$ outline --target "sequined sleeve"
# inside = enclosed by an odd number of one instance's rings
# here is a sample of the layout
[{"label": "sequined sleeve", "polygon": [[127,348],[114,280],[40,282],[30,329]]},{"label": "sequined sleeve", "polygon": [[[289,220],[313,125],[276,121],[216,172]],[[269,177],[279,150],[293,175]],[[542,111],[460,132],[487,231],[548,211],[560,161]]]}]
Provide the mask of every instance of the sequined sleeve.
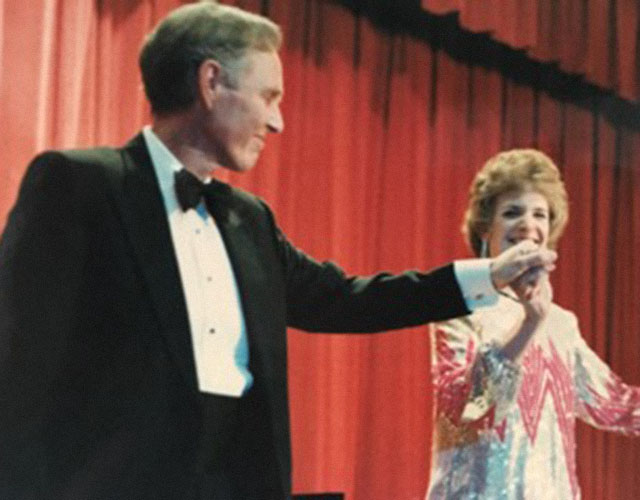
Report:
[{"label": "sequined sleeve", "polygon": [[480,327],[469,317],[436,324],[432,329],[432,372],[437,403],[437,416],[444,416],[455,425],[471,422],[492,421],[485,424],[491,425],[493,421],[500,421],[514,402],[520,376],[517,365],[504,357],[495,343],[483,342]]},{"label": "sequined sleeve", "polygon": [[576,390],[576,407],[578,417],[587,423],[599,429],[618,432],[629,435],[640,435],[640,387],[636,387],[625,384],[620,377],[611,370],[608,365],[597,356],[589,347],[579,333],[576,317],[572,315],[575,333],[574,344],[574,375]]}]

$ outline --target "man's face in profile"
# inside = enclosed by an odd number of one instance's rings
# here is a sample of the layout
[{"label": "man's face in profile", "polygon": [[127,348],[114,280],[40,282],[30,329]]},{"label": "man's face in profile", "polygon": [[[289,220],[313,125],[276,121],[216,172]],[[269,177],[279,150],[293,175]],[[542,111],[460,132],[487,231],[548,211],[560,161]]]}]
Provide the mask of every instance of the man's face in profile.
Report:
[{"label": "man's face in profile", "polygon": [[255,165],[265,144],[268,134],[282,132],[284,125],[279,105],[283,95],[283,80],[281,60],[276,52],[265,52],[250,50],[243,57],[243,63],[236,78],[237,84],[233,86],[221,83],[218,97],[205,125],[207,137],[218,163],[228,169],[239,172],[248,171]]}]

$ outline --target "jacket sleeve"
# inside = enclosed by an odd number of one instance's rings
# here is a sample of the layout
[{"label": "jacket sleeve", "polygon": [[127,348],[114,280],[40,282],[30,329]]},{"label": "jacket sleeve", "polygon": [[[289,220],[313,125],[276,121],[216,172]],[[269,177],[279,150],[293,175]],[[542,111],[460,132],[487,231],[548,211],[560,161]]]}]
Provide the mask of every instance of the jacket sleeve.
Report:
[{"label": "jacket sleeve", "polygon": [[580,334],[575,316],[571,313],[574,333],[574,381],[576,389],[576,410],[578,417],[587,423],[597,428],[636,436],[640,436],[640,387],[628,385],[616,374],[588,346]]},{"label": "jacket sleeve", "polygon": [[293,246],[275,224],[267,207],[275,236],[278,252],[282,262],[286,289],[287,321],[289,326],[311,331],[336,332],[373,332],[408,327],[459,316],[469,313],[455,276],[452,263],[429,272],[407,271],[400,274],[380,273],[370,276],[348,276],[333,262],[318,262]]},{"label": "jacket sleeve", "polygon": [[45,445],[39,434],[54,392],[57,370],[64,358],[67,333],[75,321],[75,304],[79,300],[78,291],[86,240],[83,228],[85,216],[78,207],[78,191],[72,172],[60,154],[50,153],[36,158],[29,167],[21,186],[17,202],[11,213],[0,243],[0,498],[24,499],[45,497],[47,493],[39,491],[39,478],[46,474]]}]

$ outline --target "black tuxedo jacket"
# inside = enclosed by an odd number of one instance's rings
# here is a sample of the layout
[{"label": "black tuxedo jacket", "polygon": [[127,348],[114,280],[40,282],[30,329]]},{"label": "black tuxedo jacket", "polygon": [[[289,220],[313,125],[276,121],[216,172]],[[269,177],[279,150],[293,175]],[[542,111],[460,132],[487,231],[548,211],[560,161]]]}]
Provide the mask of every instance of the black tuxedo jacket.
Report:
[{"label": "black tuxedo jacket", "polygon": [[[199,475],[197,461],[208,405],[215,405],[215,398],[198,392],[186,307],[162,199],[144,139],[139,134],[123,149],[99,149],[46,153],[36,158],[27,171],[0,244],[0,499],[184,500],[197,497]],[[290,491],[290,458],[287,381],[286,325],[310,331],[341,332],[371,332],[415,325],[468,313],[450,265],[428,273],[379,274],[371,277],[348,277],[333,263],[317,263],[290,244],[277,227],[269,208],[258,197],[222,184],[213,214],[222,234],[239,287],[250,347],[250,367],[255,379],[252,391],[253,431],[244,460],[255,460],[255,466],[242,481],[251,481],[275,498],[288,498]],[[268,494],[255,493],[264,500]]]}]

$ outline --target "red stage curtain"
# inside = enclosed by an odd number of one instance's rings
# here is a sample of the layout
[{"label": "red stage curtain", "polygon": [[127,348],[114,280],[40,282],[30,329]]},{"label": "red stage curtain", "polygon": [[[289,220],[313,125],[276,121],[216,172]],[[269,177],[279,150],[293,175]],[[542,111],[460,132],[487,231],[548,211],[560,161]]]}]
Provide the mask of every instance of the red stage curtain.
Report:
[{"label": "red stage curtain", "polygon": [[487,33],[496,40],[516,49],[525,49],[531,58],[545,62],[557,63],[563,71],[584,75],[588,81],[604,88],[612,90],[624,98],[636,101],[640,99],[640,50],[638,34],[640,23],[640,4],[635,0],[483,0],[420,0],[424,9],[435,14],[458,13],[459,23],[463,28],[476,33]]},{"label": "red stage curtain", "polygon": [[[509,77],[459,60],[407,35],[385,33],[346,8],[326,0],[236,0],[236,5],[267,13],[284,27],[285,103],[285,133],[272,139],[255,171],[243,176],[220,176],[263,196],[273,206],[281,226],[294,242],[315,257],[334,259],[354,273],[430,267],[468,254],[459,231],[469,183],[483,160],[501,149],[520,146],[539,146],[561,164],[571,197],[571,222],[560,247],[561,259],[553,280],[558,302],[576,312],[588,343],[628,381],[640,385],[637,355],[640,350],[640,269],[633,254],[640,245],[640,133],[604,119],[597,109],[564,102],[516,82]],[[0,177],[0,220],[4,221],[29,159],[41,149],[122,143],[150,119],[135,63],[141,39],[159,17],[181,2],[176,0],[30,0],[0,0]],[[291,333],[289,354],[295,491],[345,491],[349,500],[411,500],[423,498],[428,480],[431,433],[430,356],[426,327],[386,335],[353,337]],[[640,441],[580,428],[578,442],[580,478],[586,500],[632,500],[640,489],[640,478],[633,467],[640,461]]]}]

